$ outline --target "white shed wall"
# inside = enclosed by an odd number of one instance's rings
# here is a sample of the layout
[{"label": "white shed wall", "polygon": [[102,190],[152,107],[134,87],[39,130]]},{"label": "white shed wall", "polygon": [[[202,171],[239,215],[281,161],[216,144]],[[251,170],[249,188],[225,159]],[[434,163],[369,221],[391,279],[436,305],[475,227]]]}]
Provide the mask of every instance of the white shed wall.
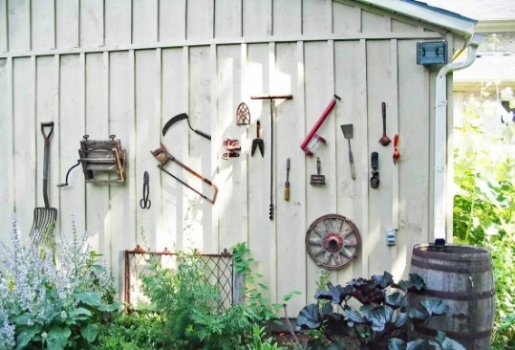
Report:
[{"label": "white shed wall", "polygon": [[[434,78],[436,73],[415,64],[416,41],[446,37],[445,31],[380,11],[357,6],[353,1],[307,0],[300,1],[128,0],[0,0],[0,169],[0,222],[6,223],[0,235],[7,238],[11,213],[16,212],[23,232],[30,231],[34,208],[42,205],[42,173],[43,143],[39,123],[53,120],[56,124],[51,145],[50,205],[58,209],[58,229],[71,232],[71,214],[89,232],[93,247],[106,256],[115,276],[118,293],[123,294],[123,251],[141,243],[142,230],[154,250],[195,247],[206,253],[217,253],[242,241],[247,241],[273,301],[296,289],[303,295],[292,300],[289,313],[294,314],[314,295],[319,269],[306,254],[304,238],[308,226],[321,215],[337,212],[350,218],[359,228],[364,248],[350,267],[331,274],[335,283],[388,270],[399,276],[407,272],[413,244],[431,241],[431,148]],[[77,162],[79,143],[85,133],[100,141],[115,133],[128,153],[127,181],[122,185],[85,184],[81,170],[72,171],[69,187],[58,188],[70,166]],[[221,189],[214,206],[155,168],[157,163],[148,151],[158,148],[161,141],[176,158],[210,179]],[[306,157],[299,146],[335,93],[343,98],[318,132],[328,140],[320,155],[327,186],[320,188],[309,185],[310,174],[315,173],[315,159]],[[390,137],[399,132],[402,161],[396,167],[391,160],[393,146],[383,147],[377,142],[382,133],[381,104],[387,103],[387,132]],[[269,102],[250,100],[252,94],[291,94],[293,100],[276,102],[273,151],[270,147]],[[190,131],[185,122],[174,125],[163,138],[160,131],[167,120],[186,111],[193,126],[212,135],[211,143]],[[348,148],[339,125],[354,123],[353,147],[357,177],[353,182],[348,166]],[[222,142],[227,136],[241,140],[241,157],[222,161]],[[266,157],[249,155],[257,119],[262,123]],[[274,151],[275,220],[268,221],[270,154]],[[380,189],[370,189],[370,152],[380,152]],[[235,110],[241,101],[248,103],[252,114],[252,126],[235,126]],[[144,171],[150,172],[151,210],[139,209]],[[283,201],[286,157],[291,157],[291,201]],[[398,229],[397,245],[389,248],[385,242],[385,230]],[[197,187],[201,185],[178,167],[168,169]]]}]

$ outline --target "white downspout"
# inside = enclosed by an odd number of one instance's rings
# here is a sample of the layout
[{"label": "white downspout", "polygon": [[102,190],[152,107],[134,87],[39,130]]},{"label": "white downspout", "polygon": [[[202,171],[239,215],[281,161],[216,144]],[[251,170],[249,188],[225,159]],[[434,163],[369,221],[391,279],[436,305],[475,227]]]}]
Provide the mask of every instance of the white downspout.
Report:
[{"label": "white downspout", "polygon": [[483,42],[484,36],[475,34],[471,38],[468,47],[468,54],[465,60],[460,62],[454,62],[446,65],[441,68],[436,78],[435,105],[435,129],[434,150],[435,152],[434,165],[434,231],[435,245],[441,246],[445,245],[446,233],[446,172],[447,138],[447,75],[453,71],[463,69],[469,66],[475,61],[478,45]]}]

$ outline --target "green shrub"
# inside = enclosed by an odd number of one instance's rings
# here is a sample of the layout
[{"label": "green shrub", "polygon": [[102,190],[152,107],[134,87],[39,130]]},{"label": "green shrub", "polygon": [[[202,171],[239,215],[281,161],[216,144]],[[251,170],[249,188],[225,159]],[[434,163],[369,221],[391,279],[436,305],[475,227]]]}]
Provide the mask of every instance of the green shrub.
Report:
[{"label": "green shrub", "polygon": [[156,258],[152,263],[150,273],[143,277],[142,281],[144,294],[149,298],[152,308],[159,311],[163,318],[162,341],[173,349],[236,349],[242,342],[245,334],[250,336],[252,332],[253,321],[244,305],[236,304],[224,311],[222,298],[216,288],[209,283],[197,252],[179,253],[177,260],[177,266],[174,270],[163,267]]},{"label": "green shrub", "polygon": [[11,236],[12,247],[2,244],[1,254],[2,258],[2,274],[0,278],[0,342],[4,349],[42,349],[46,348],[54,350],[65,349],[88,349],[97,337],[99,326],[121,305],[112,298],[112,281],[105,267],[98,262],[99,256],[88,249],[86,233],[79,242],[75,225],[73,225],[73,242],[69,242],[63,233],[55,250],[37,246],[38,235],[24,244],[14,218]]},{"label": "green shrub", "polygon": [[163,323],[163,319],[159,314],[151,312],[133,312],[128,314],[122,313],[118,314],[116,318],[111,322],[103,325],[100,330],[98,338],[94,350],[146,350],[165,349],[162,339]]},{"label": "green shrub", "polygon": [[453,216],[453,233],[455,243],[469,244],[488,248],[492,254],[496,294],[496,310],[492,348],[497,349],[515,348],[515,276],[514,254],[515,250],[515,221],[513,215],[515,208],[515,161],[513,157],[513,146],[510,142],[515,126],[511,123],[502,130],[500,134],[484,134],[479,111],[472,103],[468,105],[463,126],[455,129],[454,174],[455,190]]}]

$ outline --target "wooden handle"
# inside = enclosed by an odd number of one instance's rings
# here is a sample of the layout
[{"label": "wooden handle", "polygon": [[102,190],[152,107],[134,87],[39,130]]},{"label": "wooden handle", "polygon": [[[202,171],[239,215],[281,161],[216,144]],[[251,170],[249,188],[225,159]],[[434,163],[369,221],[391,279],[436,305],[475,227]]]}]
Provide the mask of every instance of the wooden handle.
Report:
[{"label": "wooden handle", "polygon": [[277,99],[292,99],[293,97],[294,96],[290,94],[288,95],[267,95],[251,96],[251,99],[256,100],[262,100],[266,99],[270,100]]},{"label": "wooden handle", "polygon": [[285,201],[289,201],[290,197],[290,189],[289,182],[286,182],[285,186],[284,195],[284,199]]}]

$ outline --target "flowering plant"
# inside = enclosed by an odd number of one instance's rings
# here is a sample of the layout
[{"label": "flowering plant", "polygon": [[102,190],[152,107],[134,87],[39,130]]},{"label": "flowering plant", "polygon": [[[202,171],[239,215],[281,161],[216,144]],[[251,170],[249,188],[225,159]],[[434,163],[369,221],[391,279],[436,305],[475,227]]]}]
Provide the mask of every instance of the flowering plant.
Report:
[{"label": "flowering plant", "polygon": [[87,243],[87,233],[83,235],[79,241],[75,222],[73,222],[73,239],[71,243],[62,232],[54,249],[37,245],[38,237],[33,237],[24,244],[14,216],[13,216],[11,238],[12,248],[1,242],[0,256],[2,264],[0,266],[0,343],[7,349],[21,349],[34,347],[60,350],[65,349],[87,348],[97,337],[99,325],[105,317],[117,310],[121,304],[112,297],[112,282],[105,265],[99,263],[99,255],[91,251]]}]

